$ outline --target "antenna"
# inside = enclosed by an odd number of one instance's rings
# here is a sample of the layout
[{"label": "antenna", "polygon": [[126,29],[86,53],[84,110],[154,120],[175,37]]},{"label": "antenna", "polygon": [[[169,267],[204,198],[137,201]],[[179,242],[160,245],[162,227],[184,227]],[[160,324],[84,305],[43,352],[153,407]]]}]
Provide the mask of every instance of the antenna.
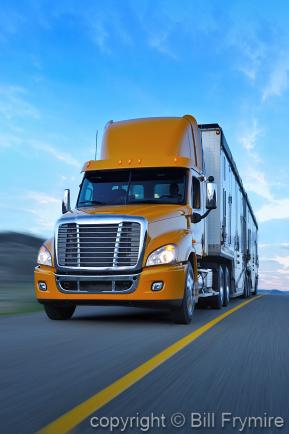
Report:
[{"label": "antenna", "polygon": [[96,131],[96,137],[95,152],[95,161],[97,158],[96,159],[97,154],[97,147],[98,133],[98,128]]}]

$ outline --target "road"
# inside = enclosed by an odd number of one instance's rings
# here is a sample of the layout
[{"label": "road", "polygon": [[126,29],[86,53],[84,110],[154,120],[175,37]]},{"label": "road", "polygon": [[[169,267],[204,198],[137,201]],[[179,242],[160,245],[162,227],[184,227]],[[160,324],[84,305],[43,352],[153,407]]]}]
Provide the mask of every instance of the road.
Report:
[{"label": "road", "polygon": [[[221,426],[222,413],[229,412],[234,416],[242,418],[246,416],[276,416],[284,418],[285,427],[266,429],[244,427],[243,432],[289,433],[289,348],[288,341],[289,319],[289,297],[275,296],[263,296],[247,304],[212,326],[179,351],[113,399],[108,398],[108,402],[97,411],[89,411],[87,400],[185,336],[191,334],[232,308],[239,306],[244,300],[235,300],[223,311],[197,309],[191,326],[174,325],[170,320],[166,312],[127,308],[103,307],[79,307],[72,320],[64,322],[49,321],[43,313],[37,313],[0,318],[1,337],[0,380],[0,434],[31,434],[39,431],[68,412],[69,421],[78,416],[72,424],[74,433],[110,433],[109,428],[91,428],[90,417],[94,416],[93,423],[105,423],[109,417],[163,416],[162,422],[155,422],[148,432],[175,432],[188,433],[196,430],[191,428],[191,413],[205,413],[207,420],[197,432],[205,433],[228,432],[240,432],[238,422],[234,428],[232,422],[226,422],[223,430]],[[170,417],[177,412],[182,412],[186,420],[182,428],[172,428]],[[136,419],[131,422],[133,428],[125,430],[134,434],[145,432],[145,418],[140,428],[135,425]],[[60,434],[65,432],[65,425],[59,425],[41,432]],[[209,424],[207,413],[215,413],[214,427],[204,427],[205,423]],[[92,414],[81,421],[78,415],[84,411]],[[73,411],[82,402],[84,407]]]}]

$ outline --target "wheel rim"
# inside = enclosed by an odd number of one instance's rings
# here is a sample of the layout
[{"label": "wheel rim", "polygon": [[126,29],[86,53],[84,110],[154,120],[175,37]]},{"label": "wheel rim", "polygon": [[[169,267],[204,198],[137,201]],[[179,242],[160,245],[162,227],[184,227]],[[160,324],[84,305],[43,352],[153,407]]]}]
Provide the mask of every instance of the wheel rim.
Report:
[{"label": "wheel rim", "polygon": [[224,298],[224,291],[223,287],[220,287],[220,291],[219,292],[221,301],[223,304]]},{"label": "wheel rim", "polygon": [[219,280],[221,281],[221,282],[219,290],[219,296],[222,303],[223,305],[224,299],[224,278],[223,278]]},{"label": "wheel rim", "polygon": [[189,270],[187,274],[186,285],[186,299],[187,311],[190,317],[191,315],[192,317],[194,304],[193,297],[193,288],[194,282],[192,274],[193,273]]},{"label": "wheel rim", "polygon": [[[230,289],[228,279],[228,277],[226,279],[226,300],[229,301],[230,295]],[[228,271],[227,273],[226,271],[226,276],[228,276]]]},{"label": "wheel rim", "polygon": [[227,284],[226,289],[226,295],[227,301],[229,301],[230,293],[229,294],[230,290],[229,292],[229,287]]}]

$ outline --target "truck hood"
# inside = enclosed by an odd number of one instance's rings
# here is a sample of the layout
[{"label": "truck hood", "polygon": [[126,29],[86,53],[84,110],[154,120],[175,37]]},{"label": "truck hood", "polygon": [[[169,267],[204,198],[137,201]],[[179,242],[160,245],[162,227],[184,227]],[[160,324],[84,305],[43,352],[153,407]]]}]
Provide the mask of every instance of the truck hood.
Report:
[{"label": "truck hood", "polygon": [[[188,214],[189,210],[187,206],[183,205],[163,205],[155,204],[136,204],[131,205],[120,205],[110,206],[88,207],[76,209],[73,212],[74,216],[79,214],[84,215],[84,214],[91,215],[119,215],[140,216],[146,218],[149,223],[155,222],[157,221],[170,219],[182,216]],[[72,215],[70,213],[66,213],[67,217]]]}]

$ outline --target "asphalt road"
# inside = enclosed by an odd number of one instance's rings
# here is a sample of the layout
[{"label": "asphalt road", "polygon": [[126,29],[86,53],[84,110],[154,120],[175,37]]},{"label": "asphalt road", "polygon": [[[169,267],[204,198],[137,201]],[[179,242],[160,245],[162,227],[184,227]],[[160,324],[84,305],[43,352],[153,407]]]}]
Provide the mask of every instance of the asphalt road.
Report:
[{"label": "asphalt road", "polygon": [[[264,296],[241,308],[217,324],[157,368],[92,415],[96,424],[105,424],[112,417],[135,418],[125,432],[134,434],[144,432],[172,432],[190,433],[194,431],[203,433],[240,432],[241,425],[236,419],[234,428],[232,418],[250,416],[263,417],[263,424],[269,424],[268,417],[283,417],[285,426],[281,428],[244,428],[242,432],[265,433],[289,433],[289,297],[273,296]],[[209,310],[196,310],[193,322],[190,326],[174,325],[165,312],[127,308],[97,307],[80,307],[71,321],[64,322],[49,321],[43,313],[0,318],[0,434],[28,434],[36,432],[100,391],[172,344],[243,301],[235,300],[223,311]],[[109,428],[92,428],[88,417],[74,428],[74,433],[110,433]],[[175,412],[182,412],[186,420],[182,428],[173,427],[170,418]],[[191,426],[191,412],[204,414],[201,428],[197,429]],[[221,425],[224,412],[232,414],[223,429]],[[148,431],[146,419],[139,417],[156,417]],[[210,417],[211,427],[203,426],[210,423],[208,413],[215,413]],[[122,424],[113,432],[121,432]],[[182,422],[179,415],[178,423]]]}]

